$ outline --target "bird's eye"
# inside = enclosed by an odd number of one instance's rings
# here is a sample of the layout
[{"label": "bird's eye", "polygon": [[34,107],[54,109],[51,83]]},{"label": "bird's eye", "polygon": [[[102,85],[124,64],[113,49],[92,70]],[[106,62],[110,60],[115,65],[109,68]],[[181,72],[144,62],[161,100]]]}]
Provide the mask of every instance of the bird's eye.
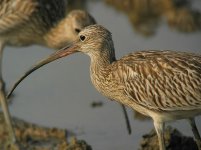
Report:
[{"label": "bird's eye", "polygon": [[85,40],[85,36],[81,35],[80,36],[80,40],[83,41]]},{"label": "bird's eye", "polygon": [[75,27],[75,32],[78,33],[81,31],[80,29],[76,28]]}]

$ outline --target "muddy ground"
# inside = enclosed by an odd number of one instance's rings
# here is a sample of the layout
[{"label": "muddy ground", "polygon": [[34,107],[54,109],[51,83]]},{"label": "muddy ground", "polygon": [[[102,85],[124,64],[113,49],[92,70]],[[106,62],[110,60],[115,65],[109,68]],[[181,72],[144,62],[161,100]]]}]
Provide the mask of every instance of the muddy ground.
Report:
[{"label": "muddy ground", "polygon": [[76,137],[67,138],[69,133],[67,130],[55,128],[49,128],[26,122],[22,120],[15,118],[13,118],[13,122],[16,136],[18,141],[17,144],[11,144],[10,140],[9,139],[7,127],[4,120],[3,115],[4,114],[0,113],[0,150],[91,150],[92,148],[85,141],[81,140],[77,140]]}]

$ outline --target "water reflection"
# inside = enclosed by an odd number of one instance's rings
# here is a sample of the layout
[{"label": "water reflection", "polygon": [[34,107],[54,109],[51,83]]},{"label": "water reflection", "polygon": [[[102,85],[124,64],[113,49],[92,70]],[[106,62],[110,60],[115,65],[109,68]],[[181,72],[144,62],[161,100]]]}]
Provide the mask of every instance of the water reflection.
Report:
[{"label": "water reflection", "polygon": [[119,10],[123,11],[124,12],[128,15],[129,19],[132,24],[134,29],[139,33],[145,36],[149,36],[154,34],[156,31],[157,27],[159,27],[159,23],[164,19],[170,27],[179,31],[184,32],[193,32],[201,29],[201,15],[199,11],[195,10],[192,9],[191,5],[192,1],[186,0],[127,0],[123,1],[119,0],[104,0],[107,4],[112,6]]}]

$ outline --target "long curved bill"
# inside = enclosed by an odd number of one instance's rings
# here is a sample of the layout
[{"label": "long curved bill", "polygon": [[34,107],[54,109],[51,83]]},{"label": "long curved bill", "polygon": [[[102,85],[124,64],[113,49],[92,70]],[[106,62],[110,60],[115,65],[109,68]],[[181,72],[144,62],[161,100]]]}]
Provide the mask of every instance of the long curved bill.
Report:
[{"label": "long curved bill", "polygon": [[58,59],[69,55],[73,53],[78,52],[77,50],[78,48],[75,43],[72,44],[63,48],[59,50],[58,50],[52,54],[48,57],[39,62],[28,70],[20,79],[16,81],[9,93],[8,92],[7,98],[9,98],[17,86],[28,76],[33,72],[38,69],[47,64]]}]

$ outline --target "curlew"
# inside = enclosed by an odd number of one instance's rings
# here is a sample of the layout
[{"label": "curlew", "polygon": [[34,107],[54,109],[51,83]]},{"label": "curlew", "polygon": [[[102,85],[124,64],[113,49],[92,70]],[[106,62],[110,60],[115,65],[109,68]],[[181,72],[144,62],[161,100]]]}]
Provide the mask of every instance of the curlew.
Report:
[{"label": "curlew", "polygon": [[56,0],[0,0],[0,90],[0,99],[6,122],[10,131],[11,136],[13,137],[13,141],[15,141],[15,138],[12,127],[9,113],[7,103],[5,99],[4,84],[2,76],[2,60],[3,50],[6,45],[15,46],[27,46],[32,44],[36,44],[45,46],[51,48],[58,49],[63,47],[68,43],[74,41],[81,29],[91,24],[95,24],[95,20],[91,15],[84,11],[80,10],[74,10],[66,14],[66,0],[54,1]]},{"label": "curlew", "polygon": [[[2,0],[0,3],[0,53],[2,58],[2,52],[5,45],[16,46],[27,46],[32,44],[36,44],[45,46],[50,48],[57,49],[64,47],[68,43],[74,41],[81,29],[89,25],[96,23],[94,18],[86,12],[82,10],[74,10],[66,14],[66,0],[62,0],[58,2],[54,0],[30,0],[26,1],[22,0]],[[0,73],[1,77],[2,80],[2,76]]]},{"label": "curlew", "polygon": [[151,50],[132,53],[117,60],[115,54],[111,33],[106,29],[99,25],[90,25],[82,30],[78,35],[77,39],[70,45],[54,53],[47,58],[39,62],[28,71],[22,77],[14,86],[10,93],[10,94],[23,79],[35,70],[48,63],[76,52],[82,52],[90,56],[91,61],[90,66],[90,74],[91,80],[96,89],[105,96],[132,108],[137,111],[145,115],[150,116],[153,120],[154,126],[158,136],[160,150],[165,150],[164,135],[163,137],[164,127],[166,122],[181,119],[188,119],[192,128],[195,139],[200,150],[201,139],[195,123],[194,117],[201,114],[201,55],[182,52],[170,51],[166,50],[162,51]]}]

